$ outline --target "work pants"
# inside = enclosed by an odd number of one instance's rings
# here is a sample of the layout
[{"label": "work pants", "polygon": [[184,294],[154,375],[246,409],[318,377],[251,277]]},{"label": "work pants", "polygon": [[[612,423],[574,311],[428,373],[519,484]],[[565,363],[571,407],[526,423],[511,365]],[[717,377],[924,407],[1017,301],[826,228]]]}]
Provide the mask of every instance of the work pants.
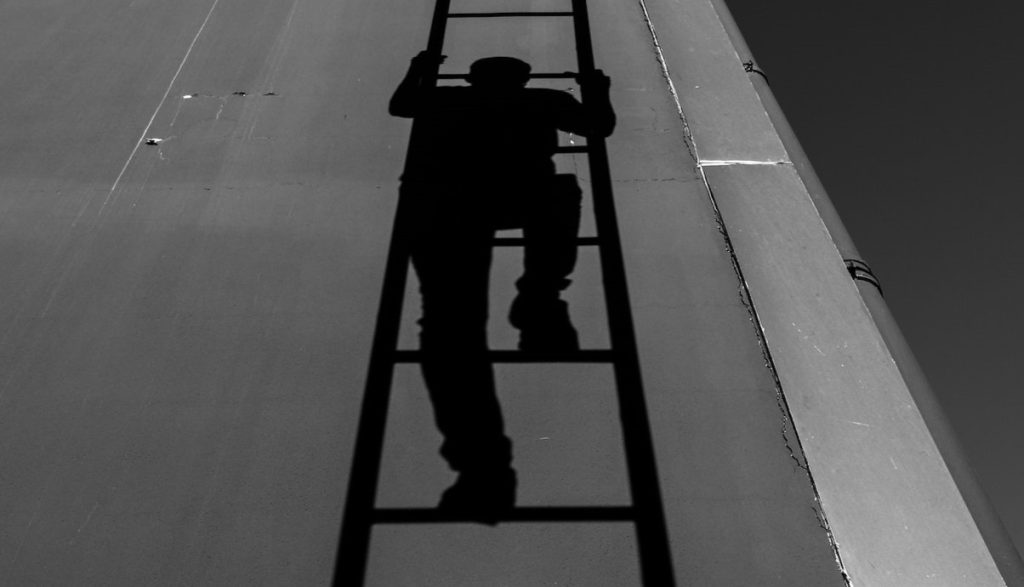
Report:
[{"label": "work pants", "polygon": [[487,356],[488,293],[494,231],[522,227],[524,234],[524,273],[517,283],[520,295],[556,297],[567,285],[576,261],[581,194],[573,175],[557,175],[526,181],[512,181],[497,187],[432,182],[404,182],[402,197],[411,198],[413,214],[412,262],[420,282],[422,302],[421,334],[422,372],[433,405],[436,424],[444,438],[441,453],[454,471],[491,471],[507,468],[511,461],[511,443],[505,434],[492,366]]}]

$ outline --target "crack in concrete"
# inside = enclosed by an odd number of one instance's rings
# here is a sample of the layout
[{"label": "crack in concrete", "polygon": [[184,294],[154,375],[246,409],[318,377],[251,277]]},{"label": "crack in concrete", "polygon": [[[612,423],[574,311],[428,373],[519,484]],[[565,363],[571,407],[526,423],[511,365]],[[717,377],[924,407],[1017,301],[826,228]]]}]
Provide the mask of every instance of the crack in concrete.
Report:
[{"label": "crack in concrete", "polygon": [[655,29],[646,5],[645,0],[637,0],[642,13],[643,18],[651,36],[652,46],[664,80],[675,105],[678,117],[682,124],[686,147],[694,161],[699,161],[693,135],[681,106],[680,99],[673,82]]},{"label": "crack in concrete", "polygon": [[[740,300],[748,314],[748,318],[753,326],[766,368],[772,378],[776,396],[776,402],[782,419],[780,430],[784,446],[796,466],[803,471],[809,482],[815,504],[812,508],[820,526],[824,530],[839,570],[847,587],[853,587],[852,580],[842,560],[837,541],[829,525],[821,504],[820,494],[809,467],[805,460],[801,441],[792,422],[791,414],[775,364],[768,346],[765,333],[752,300],[749,287],[745,279],[712,189],[707,179],[703,166],[698,166],[713,209],[717,228],[723,240],[735,274],[739,282],[738,291]],[[794,448],[791,438],[796,443]]]}]

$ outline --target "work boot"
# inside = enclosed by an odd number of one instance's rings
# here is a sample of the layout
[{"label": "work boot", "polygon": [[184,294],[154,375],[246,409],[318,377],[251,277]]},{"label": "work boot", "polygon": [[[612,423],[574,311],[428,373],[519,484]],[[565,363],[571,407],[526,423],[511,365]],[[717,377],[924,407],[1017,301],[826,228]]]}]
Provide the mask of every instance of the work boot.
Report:
[{"label": "work boot", "polygon": [[495,470],[465,471],[460,474],[456,482],[443,493],[438,509],[446,514],[462,517],[488,525],[495,525],[514,508],[517,483],[515,470],[510,468]]},{"label": "work boot", "polygon": [[579,350],[578,334],[570,320],[567,303],[557,297],[542,297],[520,293],[512,303],[509,315],[510,324],[520,330],[519,349],[524,351],[545,352],[559,352]]}]

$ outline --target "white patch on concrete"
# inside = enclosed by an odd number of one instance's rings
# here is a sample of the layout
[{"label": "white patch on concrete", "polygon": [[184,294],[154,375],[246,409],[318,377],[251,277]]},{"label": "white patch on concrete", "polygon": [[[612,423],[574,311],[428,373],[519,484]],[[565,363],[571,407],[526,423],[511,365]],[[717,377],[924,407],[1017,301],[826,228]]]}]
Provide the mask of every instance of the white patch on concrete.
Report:
[{"label": "white patch on concrete", "polygon": [[766,161],[744,160],[701,160],[698,164],[703,167],[725,166],[740,165],[764,165],[768,166],[777,165],[785,165],[791,163],[787,161]]}]

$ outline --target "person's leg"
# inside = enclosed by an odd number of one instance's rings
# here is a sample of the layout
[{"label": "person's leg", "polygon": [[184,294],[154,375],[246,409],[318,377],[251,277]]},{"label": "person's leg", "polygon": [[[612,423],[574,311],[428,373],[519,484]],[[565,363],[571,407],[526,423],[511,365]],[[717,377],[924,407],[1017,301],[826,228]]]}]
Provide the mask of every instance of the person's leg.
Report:
[{"label": "person's leg", "polygon": [[524,259],[524,274],[516,284],[521,292],[540,292],[547,294],[564,290],[570,283],[568,277],[574,269],[577,258],[577,248],[576,239],[579,231],[581,208],[581,191],[573,175],[563,174],[549,178],[549,188],[537,191],[540,197],[528,198],[527,214],[523,218],[524,236],[526,240]]},{"label": "person's leg", "polygon": [[574,350],[578,348],[577,334],[569,319],[567,304],[559,298],[560,294],[571,283],[568,277],[574,269],[577,258],[577,239],[580,221],[581,193],[573,175],[558,175],[549,179],[545,189],[537,190],[534,196],[525,199],[525,209],[522,221],[525,242],[523,275],[516,283],[519,293],[513,303],[509,316],[510,322],[521,331],[520,348],[527,350]]},{"label": "person's leg", "polygon": [[473,224],[473,216],[453,197],[442,202],[422,218],[426,224],[413,242],[413,264],[420,282],[422,301],[421,335],[422,371],[434,410],[435,421],[444,439],[441,452],[451,468],[460,474],[459,481],[445,493],[442,508],[471,510],[484,519],[492,511],[512,507],[514,501],[515,477],[511,467],[511,442],[504,433],[504,425],[496,392],[493,370],[487,355],[486,329],[492,233],[486,223]]}]

